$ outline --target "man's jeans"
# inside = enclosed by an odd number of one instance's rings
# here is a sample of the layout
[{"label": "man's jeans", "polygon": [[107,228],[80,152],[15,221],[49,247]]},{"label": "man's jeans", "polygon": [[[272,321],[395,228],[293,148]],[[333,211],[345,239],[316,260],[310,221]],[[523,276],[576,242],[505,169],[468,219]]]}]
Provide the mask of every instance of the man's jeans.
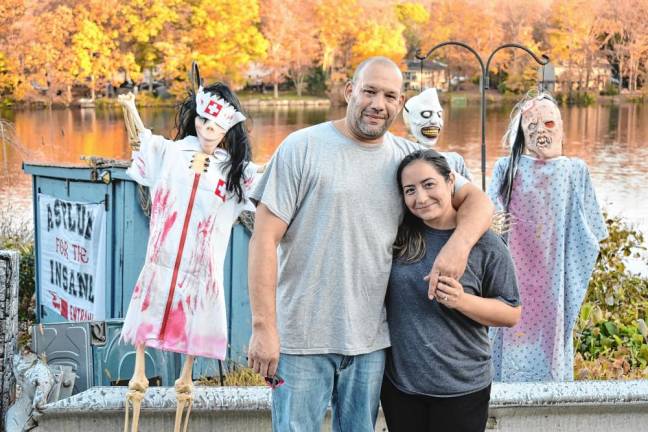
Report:
[{"label": "man's jeans", "polygon": [[277,372],[286,382],[272,392],[272,420],[274,432],[319,432],[330,401],[332,405],[332,424],[334,432],[373,432],[378,411],[380,392],[385,362],[385,350],[380,350],[371,353],[353,356],[348,356],[336,354],[296,355],[281,354]]}]

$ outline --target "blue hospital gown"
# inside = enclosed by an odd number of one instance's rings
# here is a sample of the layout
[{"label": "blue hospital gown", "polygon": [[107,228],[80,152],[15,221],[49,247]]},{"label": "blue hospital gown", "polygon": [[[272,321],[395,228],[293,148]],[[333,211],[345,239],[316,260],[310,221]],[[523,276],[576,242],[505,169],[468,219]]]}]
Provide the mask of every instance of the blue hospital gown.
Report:
[{"label": "blue hospital gown", "polygon": [[[598,204],[586,164],[581,159],[562,157],[546,160],[540,160],[522,155],[514,181],[509,211],[516,222],[509,234],[508,243],[515,264],[523,310],[520,323],[512,328],[491,328],[495,380],[507,382],[524,381],[573,381],[573,349],[572,332],[582,304],[599,250],[599,242],[607,236],[607,229]],[[503,210],[503,204],[498,196],[499,187],[504,180],[509,156],[496,161],[488,193],[498,209]]]}]

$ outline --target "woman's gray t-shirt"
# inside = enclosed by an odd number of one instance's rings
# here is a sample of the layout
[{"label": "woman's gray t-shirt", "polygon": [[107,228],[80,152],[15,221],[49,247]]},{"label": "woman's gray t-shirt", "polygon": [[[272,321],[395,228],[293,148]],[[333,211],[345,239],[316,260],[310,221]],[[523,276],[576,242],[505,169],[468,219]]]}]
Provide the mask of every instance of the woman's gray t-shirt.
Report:
[{"label": "woman's gray t-shirt", "polygon": [[[427,296],[428,283],[422,279],[429,271],[434,260],[454,230],[439,230],[425,228],[426,255],[419,261],[408,265],[395,259],[392,266],[386,300],[388,321],[392,347],[387,357],[386,375],[397,388],[405,393],[441,397],[452,397],[464,395],[486,388],[492,381],[491,351],[487,327],[476,322],[459,312],[441,305]],[[465,292],[487,298],[496,298],[512,306],[519,306],[519,296],[513,262],[503,241],[489,230],[474,246],[469,256],[467,268],[460,280]]]}]

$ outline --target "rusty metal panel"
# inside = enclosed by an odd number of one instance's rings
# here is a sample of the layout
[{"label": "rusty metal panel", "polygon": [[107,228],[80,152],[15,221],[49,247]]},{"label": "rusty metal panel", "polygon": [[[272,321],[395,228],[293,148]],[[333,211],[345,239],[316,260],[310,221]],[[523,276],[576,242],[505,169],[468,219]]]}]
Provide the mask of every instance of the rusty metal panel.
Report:
[{"label": "rusty metal panel", "polygon": [[78,323],[64,323],[38,324],[33,327],[32,349],[38,354],[45,354],[48,364],[53,365],[69,366],[77,376],[73,387],[72,394],[78,393],[87,389],[93,385],[93,371],[90,324],[86,322]]}]

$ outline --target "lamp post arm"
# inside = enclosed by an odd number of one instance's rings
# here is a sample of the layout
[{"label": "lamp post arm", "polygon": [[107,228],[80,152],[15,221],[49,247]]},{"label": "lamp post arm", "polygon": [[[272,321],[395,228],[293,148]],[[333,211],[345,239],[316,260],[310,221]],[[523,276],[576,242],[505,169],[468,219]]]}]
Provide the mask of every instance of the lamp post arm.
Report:
[{"label": "lamp post arm", "polygon": [[472,53],[478,61],[480,65],[482,74],[483,75],[485,70],[483,61],[480,55],[471,47],[465,43],[458,41],[447,41],[438,44],[433,47],[429,50],[425,56],[421,56],[419,51],[417,52],[416,57],[418,60],[422,62],[430,56],[436,50],[446,46],[451,45],[462,47],[466,49]]},{"label": "lamp post arm", "polygon": [[486,65],[484,73],[484,85],[485,89],[489,89],[489,71],[491,62],[495,54],[501,50],[507,48],[516,48],[520,49],[524,51],[532,57],[538,64],[542,66],[546,65],[550,61],[549,57],[544,54],[539,57],[532,51],[527,47],[520,44],[514,43],[508,43],[500,46],[493,50],[489,56]]}]

